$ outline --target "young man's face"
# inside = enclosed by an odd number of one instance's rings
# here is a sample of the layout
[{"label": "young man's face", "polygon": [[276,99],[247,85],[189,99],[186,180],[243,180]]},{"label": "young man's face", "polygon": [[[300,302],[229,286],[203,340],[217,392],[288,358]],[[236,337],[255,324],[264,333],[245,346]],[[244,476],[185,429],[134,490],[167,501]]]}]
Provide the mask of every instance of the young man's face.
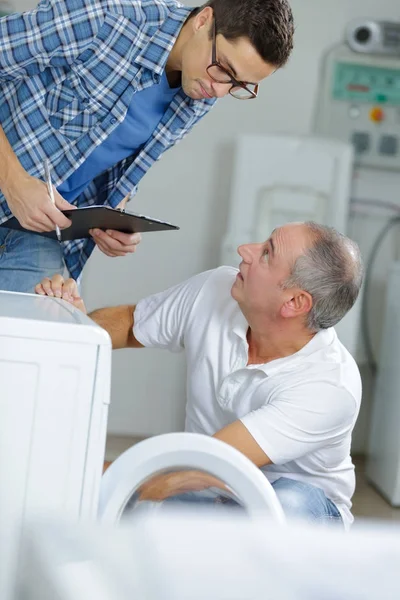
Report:
[{"label": "young man's face", "polygon": [[232,297],[236,300],[246,316],[259,314],[274,319],[278,318],[284,302],[290,298],[291,290],[282,290],[282,285],[289,276],[295,261],[309,246],[310,241],[306,227],[302,223],[286,225],[275,230],[266,242],[258,244],[247,244],[239,247],[238,252],[242,259],[240,266],[240,271],[236,278],[231,290]]},{"label": "young man's face", "polygon": [[212,63],[213,46],[215,42],[216,59],[235,80],[257,84],[275,71],[276,67],[265,62],[260,56],[247,38],[240,38],[230,41],[217,33],[215,40],[212,34],[214,24],[213,12],[210,8],[206,8],[188,22],[188,26],[192,27],[192,35],[184,46],[182,53],[182,87],[185,94],[194,99],[213,98],[219,98],[228,94],[232,85],[231,83],[221,83],[214,81],[207,71],[207,67]]}]

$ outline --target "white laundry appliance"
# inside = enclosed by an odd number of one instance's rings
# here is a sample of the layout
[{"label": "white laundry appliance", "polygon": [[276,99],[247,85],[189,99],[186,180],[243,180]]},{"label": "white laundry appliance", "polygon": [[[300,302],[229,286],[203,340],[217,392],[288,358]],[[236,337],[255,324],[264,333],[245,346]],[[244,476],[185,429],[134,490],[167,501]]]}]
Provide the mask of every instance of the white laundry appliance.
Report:
[{"label": "white laundry appliance", "polygon": [[324,598],[347,600],[398,600],[398,566],[400,559],[400,532],[397,524],[358,525],[348,534],[334,527],[317,527],[294,525],[282,527],[260,516],[250,521],[233,514],[218,518],[206,513],[179,513],[134,519],[130,524],[117,528],[102,526],[70,526],[60,522],[40,524],[33,527],[24,541],[24,552],[19,574],[20,584],[16,600],[131,600],[135,599],[158,600],[320,600]]},{"label": "white laundry appliance", "polygon": [[[266,528],[273,525],[286,530],[283,510],[271,485],[258,468],[244,455],[226,443],[208,436],[190,433],[172,433],[151,438],[137,444],[120,456],[107,470],[102,481],[99,508],[99,523],[97,527],[82,525],[77,539],[75,529],[68,526],[63,518],[37,523],[25,530],[22,543],[23,549],[17,574],[18,584],[14,600],[85,600],[92,597],[110,600],[130,598],[180,598],[174,581],[180,551],[168,531],[166,538],[161,519],[160,538],[156,540],[151,529],[142,537],[149,518],[161,515],[174,524],[177,515],[193,525],[200,517],[201,528],[208,527],[210,538],[215,538],[214,525],[229,522],[230,536],[237,525],[234,555],[239,547],[248,549],[245,571],[257,548],[248,543],[249,526],[252,532],[267,520]],[[223,504],[213,502],[202,507],[197,504],[168,504],[156,502],[143,502],[137,499],[137,489],[155,475],[178,470],[200,471],[212,476],[214,487],[207,490],[210,499],[214,491],[224,497],[236,500],[244,510],[228,509]],[[225,547],[228,540],[221,539],[202,559],[207,561],[202,576],[212,586],[213,576],[208,567],[215,555],[219,557],[213,569],[220,569],[219,560],[225,563],[228,571],[229,560],[219,556],[219,547]],[[165,546],[170,546],[172,560],[164,561]],[[169,572],[166,581],[160,569],[160,559]],[[200,597],[198,588],[194,597],[194,590],[187,590],[187,599]],[[224,597],[245,599],[237,587],[235,594]],[[245,572],[240,578],[240,589],[243,593],[246,579]],[[104,535],[110,535],[110,545],[104,546]],[[203,594],[203,598],[215,598],[214,594]],[[201,554],[201,544],[193,552]],[[190,573],[183,564],[184,571],[190,579]],[[258,560],[259,567],[263,559],[260,553]],[[125,529],[126,525],[134,526],[133,530]],[[251,589],[255,590],[258,585],[255,581]],[[206,514],[207,521],[201,519]]]},{"label": "white laundry appliance", "polygon": [[12,584],[14,564],[20,537],[27,519],[53,512],[74,520],[95,518],[96,514],[105,447],[106,428],[110,391],[111,344],[107,333],[74,307],[59,299],[28,294],[0,292],[0,496],[0,599],[8,600]]},{"label": "white laundry appliance", "polygon": [[393,227],[400,212],[400,23],[359,18],[348,25],[345,42],[337,45],[328,52],[322,66],[315,124],[315,133],[353,144],[354,152],[354,167],[352,189],[352,213],[349,225],[352,237],[359,243],[366,266],[363,320],[364,346],[360,347],[359,362],[367,361],[374,371],[378,365],[378,378],[374,394],[369,445],[368,477],[392,504],[400,506],[400,446],[399,442],[400,408],[398,357],[400,334],[400,315],[396,293],[400,292],[398,266],[390,267],[399,257],[399,225]]},{"label": "white laundry appliance", "polygon": [[[243,135],[237,139],[232,181],[231,204],[226,233],[221,250],[220,263],[237,266],[241,260],[237,253],[237,246],[244,243],[261,242],[268,238],[273,229],[292,221],[313,221],[334,227],[342,233],[347,233],[353,153],[350,143],[328,139],[283,135]],[[351,353],[355,355],[361,305],[359,299],[355,305],[335,328],[341,341]]]},{"label": "white laundry appliance", "polygon": [[367,476],[370,480],[393,506],[400,506],[400,366],[399,362],[400,352],[400,313],[399,308],[400,286],[400,262],[393,262],[390,270],[382,341],[379,368],[375,387],[374,400],[368,451]]}]

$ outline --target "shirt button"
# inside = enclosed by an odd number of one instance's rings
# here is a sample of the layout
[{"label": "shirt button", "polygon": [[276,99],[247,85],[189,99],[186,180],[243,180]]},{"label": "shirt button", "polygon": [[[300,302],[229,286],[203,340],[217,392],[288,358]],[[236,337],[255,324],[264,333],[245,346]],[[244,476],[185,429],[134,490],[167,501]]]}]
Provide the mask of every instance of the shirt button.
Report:
[{"label": "shirt button", "polygon": [[111,118],[110,123],[113,124],[117,122],[117,119],[115,118]]}]

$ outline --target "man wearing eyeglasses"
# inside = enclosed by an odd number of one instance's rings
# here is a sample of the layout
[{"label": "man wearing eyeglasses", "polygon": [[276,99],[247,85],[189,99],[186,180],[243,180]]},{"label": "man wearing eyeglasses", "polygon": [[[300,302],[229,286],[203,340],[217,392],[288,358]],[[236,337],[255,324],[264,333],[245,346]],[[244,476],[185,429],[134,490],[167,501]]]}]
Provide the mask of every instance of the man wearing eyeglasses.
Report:
[{"label": "man wearing eyeglasses", "polygon": [[[211,0],[200,8],[190,9],[173,0],[120,0],[110,3],[105,0],[42,0],[34,10],[0,18],[0,226],[0,289],[31,292],[37,281],[54,272],[62,273],[65,265],[73,279],[78,279],[95,245],[108,256],[123,256],[134,251],[141,236],[112,231],[91,230],[92,239],[60,243],[46,237],[8,230],[5,222],[14,215],[26,230],[44,232],[71,225],[62,210],[96,204],[120,208],[136,193],[140,180],[163,152],[183,138],[200,119],[208,113],[217,99],[230,94],[237,99],[248,100],[257,98],[259,82],[287,63],[293,44],[293,18],[287,0]],[[51,202],[45,182],[44,167],[47,159],[50,164],[55,203]]]}]

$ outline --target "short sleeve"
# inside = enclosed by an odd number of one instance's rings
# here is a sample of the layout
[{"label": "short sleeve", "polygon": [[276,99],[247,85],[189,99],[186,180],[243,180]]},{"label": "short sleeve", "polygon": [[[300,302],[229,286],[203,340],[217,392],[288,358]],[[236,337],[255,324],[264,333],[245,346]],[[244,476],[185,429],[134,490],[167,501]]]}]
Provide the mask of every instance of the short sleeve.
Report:
[{"label": "short sleeve", "polygon": [[190,321],[191,314],[200,293],[205,283],[213,271],[211,270],[195,276],[184,282],[172,287],[165,291],[148,297],[142,300],[137,304],[134,315],[134,326],[133,330],[135,338],[146,347],[162,348],[177,352],[181,351],[184,347],[185,332]]},{"label": "short sleeve", "polygon": [[244,416],[241,420],[252,436],[274,464],[282,464],[297,459],[326,445],[340,439],[352,428],[357,412],[356,401],[348,391],[342,387],[323,382],[312,382],[276,394],[269,403],[254,411]]}]

